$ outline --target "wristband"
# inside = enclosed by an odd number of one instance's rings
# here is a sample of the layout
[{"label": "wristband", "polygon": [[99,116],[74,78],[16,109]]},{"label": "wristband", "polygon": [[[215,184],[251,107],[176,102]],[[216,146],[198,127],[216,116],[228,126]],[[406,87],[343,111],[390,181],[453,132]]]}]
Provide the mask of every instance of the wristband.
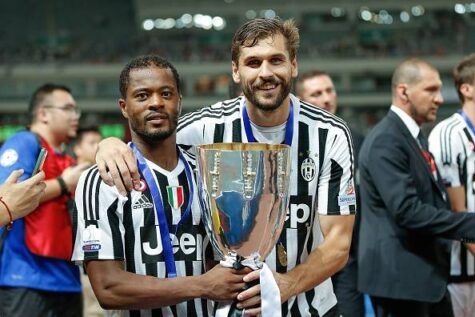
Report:
[{"label": "wristband", "polygon": [[9,224],[6,225],[6,229],[9,230],[13,229],[12,228],[13,223],[13,219],[12,214],[8,206],[2,198],[3,197],[0,197],[0,201],[5,207],[9,216],[10,220]]},{"label": "wristband", "polygon": [[69,193],[68,187],[67,186],[64,180],[61,176],[57,177],[56,179],[58,182],[60,186],[61,191],[61,195],[63,195]]}]

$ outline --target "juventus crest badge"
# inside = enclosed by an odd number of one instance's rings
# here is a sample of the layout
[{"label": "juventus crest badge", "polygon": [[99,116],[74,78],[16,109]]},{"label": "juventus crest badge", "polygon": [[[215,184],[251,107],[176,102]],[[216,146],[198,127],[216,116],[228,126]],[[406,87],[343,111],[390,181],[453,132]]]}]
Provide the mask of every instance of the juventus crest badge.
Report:
[{"label": "juventus crest badge", "polygon": [[316,167],[315,163],[313,159],[309,157],[307,157],[302,163],[300,168],[301,174],[301,175],[305,181],[309,182],[313,180],[316,174]]}]

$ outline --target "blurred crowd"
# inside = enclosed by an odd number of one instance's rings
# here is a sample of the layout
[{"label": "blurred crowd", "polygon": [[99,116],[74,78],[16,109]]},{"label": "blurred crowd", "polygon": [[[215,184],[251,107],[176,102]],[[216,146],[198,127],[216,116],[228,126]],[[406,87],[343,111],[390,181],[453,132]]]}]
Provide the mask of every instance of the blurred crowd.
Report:
[{"label": "blurred crowd", "polygon": [[[226,61],[229,57],[229,46],[227,40],[231,33],[225,29],[222,33],[215,31],[212,35],[205,33],[209,31],[190,29],[151,31],[137,31],[135,26],[130,26],[125,33],[123,29],[115,30],[113,23],[102,17],[94,27],[100,31],[96,34],[84,31],[60,29],[55,35],[38,37],[30,36],[15,43],[0,36],[0,64],[57,62],[80,63],[121,63],[138,54],[157,54],[170,58],[176,62],[211,62]],[[343,58],[348,57],[388,57],[413,55],[424,56],[442,56],[467,52],[475,47],[475,40],[470,35],[474,29],[471,20],[448,10],[429,12],[419,20],[404,24],[399,21],[391,25],[374,25],[361,20],[327,21],[314,24],[312,16],[303,16],[299,24],[302,41],[300,51],[300,59],[319,57]],[[108,29],[107,36],[103,34]]]}]

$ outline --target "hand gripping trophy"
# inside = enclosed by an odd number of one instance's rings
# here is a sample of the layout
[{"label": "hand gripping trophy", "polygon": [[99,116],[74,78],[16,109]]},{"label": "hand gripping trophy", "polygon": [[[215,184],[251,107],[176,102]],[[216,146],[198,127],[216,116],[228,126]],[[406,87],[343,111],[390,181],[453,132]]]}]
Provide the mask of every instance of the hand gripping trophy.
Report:
[{"label": "hand gripping trophy", "polygon": [[[255,270],[260,269],[262,316],[280,316],[280,293],[271,271],[263,261],[278,241],[286,217],[289,200],[290,146],[284,145],[276,145],[253,143],[217,143],[198,146],[198,184],[200,201],[202,206],[204,223],[214,249],[220,256],[222,265],[239,269],[245,266]],[[236,308],[235,303],[218,307],[217,315],[230,317],[241,316],[243,312]]]}]

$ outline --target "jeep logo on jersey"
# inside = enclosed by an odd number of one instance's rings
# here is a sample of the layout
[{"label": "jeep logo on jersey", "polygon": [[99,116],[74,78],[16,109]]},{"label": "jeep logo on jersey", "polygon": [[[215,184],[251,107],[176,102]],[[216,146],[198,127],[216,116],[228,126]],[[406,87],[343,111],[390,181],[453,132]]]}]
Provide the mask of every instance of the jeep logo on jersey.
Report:
[{"label": "jeep logo on jersey", "polygon": [[308,182],[312,181],[314,179],[316,172],[316,166],[314,161],[312,158],[308,157],[302,162],[301,167],[301,174],[305,181],[306,180]]},{"label": "jeep logo on jersey", "polygon": [[167,189],[168,201],[169,205],[174,209],[179,209],[183,204],[184,200],[183,187],[181,186],[167,186],[166,189]]},{"label": "jeep logo on jersey", "polygon": [[[202,255],[203,235],[196,233],[195,235],[188,233],[184,233],[178,236],[177,236],[170,232],[170,237],[172,244],[173,252],[176,260],[193,260],[202,261]],[[145,263],[154,263],[162,260],[163,246],[159,236],[157,240],[142,242],[142,249],[143,251],[142,256]],[[144,234],[151,229],[144,228],[140,231]]]},{"label": "jeep logo on jersey", "polygon": [[309,224],[311,219],[310,214],[311,216],[312,196],[300,196],[302,197],[294,196],[290,196],[290,203],[288,211],[286,218],[285,227],[290,228],[296,229],[302,226],[307,227]]}]

